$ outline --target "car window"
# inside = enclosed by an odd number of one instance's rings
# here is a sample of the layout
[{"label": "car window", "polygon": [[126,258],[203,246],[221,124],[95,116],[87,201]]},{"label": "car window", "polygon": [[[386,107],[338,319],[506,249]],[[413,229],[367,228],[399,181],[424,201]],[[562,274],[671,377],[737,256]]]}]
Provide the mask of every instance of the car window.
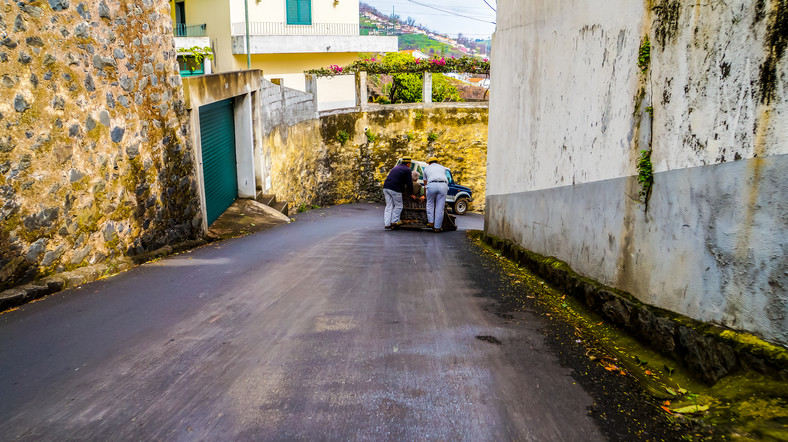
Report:
[{"label": "car window", "polygon": [[446,169],[446,171],[445,171],[448,183],[451,184],[453,183],[453,178],[451,173],[450,170]]}]

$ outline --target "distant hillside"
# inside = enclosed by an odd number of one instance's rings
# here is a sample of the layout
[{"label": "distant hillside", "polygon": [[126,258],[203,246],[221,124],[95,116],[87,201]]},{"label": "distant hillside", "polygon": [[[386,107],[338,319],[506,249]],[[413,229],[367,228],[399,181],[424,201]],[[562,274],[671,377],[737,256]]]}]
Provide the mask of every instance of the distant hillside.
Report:
[{"label": "distant hillside", "polygon": [[405,50],[416,49],[430,56],[440,56],[447,57],[454,56],[459,57],[468,54],[464,54],[448,44],[437,41],[423,34],[408,34],[399,36],[399,50]]},{"label": "distant hillside", "polygon": [[399,50],[415,49],[432,56],[453,56],[457,57],[472,55],[485,58],[489,58],[490,40],[473,40],[465,37],[461,34],[455,39],[433,31],[420,24],[415,23],[415,19],[408,17],[403,21],[399,15],[389,16],[362,2],[360,6],[360,21],[362,35],[395,35],[399,37]]}]

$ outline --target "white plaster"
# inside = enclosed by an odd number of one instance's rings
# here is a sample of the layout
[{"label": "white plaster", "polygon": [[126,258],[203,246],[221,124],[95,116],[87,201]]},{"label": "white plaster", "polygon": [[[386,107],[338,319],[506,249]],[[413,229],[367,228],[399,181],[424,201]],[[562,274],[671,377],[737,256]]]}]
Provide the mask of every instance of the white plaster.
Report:
[{"label": "white plaster", "polygon": [[252,101],[251,94],[245,94],[234,98],[234,116],[236,148],[237,173],[238,193],[239,198],[252,198],[256,197],[255,174],[254,143],[252,120]]},{"label": "white plaster", "polygon": [[[720,2],[681,2],[677,32],[668,36],[663,46],[655,31],[660,25],[653,2],[569,0],[498,0],[498,28],[493,39],[488,159],[486,231],[511,239],[532,250],[564,260],[580,272],[630,292],[646,302],[696,318],[754,332],[775,341],[788,343],[788,261],[784,258],[788,249],[788,181],[784,180],[788,147],[788,103],[785,92],[788,67],[784,57],[778,64],[776,96],[769,104],[761,102],[760,70],[767,55],[765,39],[768,20],[755,20],[755,2],[744,0]],[[637,201],[639,188],[634,178],[639,151],[651,147],[655,173],[654,190],[647,214]],[[651,68],[643,75],[637,65],[639,44],[647,34],[651,42]],[[653,120],[644,110],[653,105]]]}]

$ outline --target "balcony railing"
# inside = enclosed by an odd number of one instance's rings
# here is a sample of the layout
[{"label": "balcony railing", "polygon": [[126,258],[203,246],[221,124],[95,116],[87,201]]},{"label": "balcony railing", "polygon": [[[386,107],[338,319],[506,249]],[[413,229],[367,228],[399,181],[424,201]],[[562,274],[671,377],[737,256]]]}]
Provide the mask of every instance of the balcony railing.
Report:
[{"label": "balcony railing", "polygon": [[[249,22],[249,36],[256,36],[283,35],[330,35],[353,36],[360,35],[359,25],[347,23],[314,23],[310,25],[288,25],[282,22]],[[246,24],[243,22],[232,24],[232,35],[237,37],[246,35],[245,28]]]},{"label": "balcony railing", "polygon": [[207,24],[175,24],[174,31],[175,37],[203,37],[207,36]]}]

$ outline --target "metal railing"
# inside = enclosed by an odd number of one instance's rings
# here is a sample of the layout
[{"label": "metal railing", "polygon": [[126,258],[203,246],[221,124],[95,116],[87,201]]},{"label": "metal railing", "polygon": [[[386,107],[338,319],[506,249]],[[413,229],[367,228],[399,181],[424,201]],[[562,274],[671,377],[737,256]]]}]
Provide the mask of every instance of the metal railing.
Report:
[{"label": "metal railing", "polygon": [[174,31],[175,37],[203,37],[207,36],[207,24],[175,24]]},{"label": "metal railing", "polygon": [[[281,22],[249,22],[249,32],[250,36],[282,35],[343,35],[352,36],[359,35],[359,24],[341,23],[314,23],[310,25],[291,25]],[[245,23],[233,23],[232,28],[232,36],[236,37],[245,35]]]}]

